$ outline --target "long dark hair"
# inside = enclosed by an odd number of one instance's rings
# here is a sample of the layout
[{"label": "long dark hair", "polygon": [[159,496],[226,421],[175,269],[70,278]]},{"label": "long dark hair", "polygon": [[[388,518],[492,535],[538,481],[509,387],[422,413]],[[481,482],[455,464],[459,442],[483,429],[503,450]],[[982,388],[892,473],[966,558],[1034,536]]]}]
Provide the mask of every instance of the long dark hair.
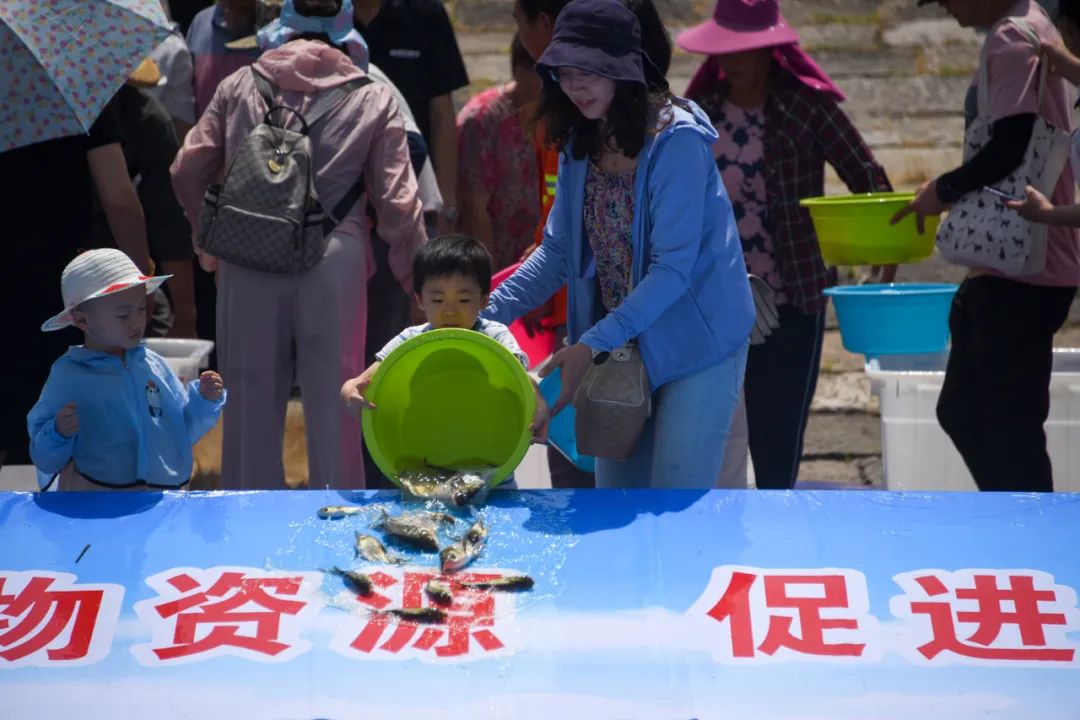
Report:
[{"label": "long dark hair", "polygon": [[572,157],[578,160],[585,158],[598,159],[609,145],[613,145],[629,158],[638,157],[650,133],[654,133],[657,127],[666,125],[671,119],[671,106],[678,102],[668,91],[651,92],[642,84],[617,80],[614,95],[604,121],[586,119],[557,83],[550,79],[544,79],[537,116],[537,120],[545,130],[546,144],[562,152],[567,149],[573,138]]}]

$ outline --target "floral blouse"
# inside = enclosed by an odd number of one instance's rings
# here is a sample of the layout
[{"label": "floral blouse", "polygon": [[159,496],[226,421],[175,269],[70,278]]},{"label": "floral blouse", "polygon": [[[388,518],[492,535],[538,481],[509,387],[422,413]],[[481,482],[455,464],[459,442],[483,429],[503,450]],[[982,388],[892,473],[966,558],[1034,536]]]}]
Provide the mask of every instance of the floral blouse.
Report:
[{"label": "floral blouse", "polygon": [[725,101],[713,123],[720,137],[713,147],[713,154],[731,202],[743,248],[747,271],[761,278],[776,291],[776,304],[785,304],[784,286],[772,239],[768,231],[766,220],[767,201],[764,154],[765,113],[763,109],[744,109]]},{"label": "floral blouse", "polygon": [[615,310],[627,295],[630,287],[632,256],[632,227],[634,204],[635,169],[617,174],[609,174],[590,162],[586,178],[584,200],[584,230],[594,256],[602,301],[608,312]]}]

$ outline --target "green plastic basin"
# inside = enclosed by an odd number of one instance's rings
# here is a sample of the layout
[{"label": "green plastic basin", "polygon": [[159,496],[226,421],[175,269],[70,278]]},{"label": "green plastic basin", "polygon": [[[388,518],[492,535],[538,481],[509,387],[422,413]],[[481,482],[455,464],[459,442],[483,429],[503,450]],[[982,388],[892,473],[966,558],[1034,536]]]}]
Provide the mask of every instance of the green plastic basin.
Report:
[{"label": "green plastic basin", "polygon": [[495,467],[490,485],[496,485],[508,477],[524,457],[531,440],[530,426],[535,410],[535,390],[520,362],[498,342],[478,332],[457,329],[444,329],[427,332],[406,341],[381,363],[366,394],[377,408],[362,414],[363,437],[378,468],[396,483],[399,473],[427,465],[451,469]]},{"label": "green plastic basin", "polygon": [[830,265],[879,265],[916,262],[928,258],[933,252],[936,231],[940,220],[937,216],[925,218],[925,229],[923,235],[918,233],[915,215],[909,215],[896,225],[889,225],[890,218],[914,199],[914,193],[871,193],[863,194],[810,198],[800,201],[800,205],[809,209],[824,261]]}]

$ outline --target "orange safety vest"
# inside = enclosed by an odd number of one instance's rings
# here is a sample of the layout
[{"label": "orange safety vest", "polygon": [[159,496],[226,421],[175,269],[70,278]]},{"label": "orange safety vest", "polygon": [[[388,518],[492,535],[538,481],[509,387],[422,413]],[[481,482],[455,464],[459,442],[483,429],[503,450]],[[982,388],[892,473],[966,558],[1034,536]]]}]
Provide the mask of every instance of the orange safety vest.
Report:
[{"label": "orange safety vest", "polygon": [[[541,132],[538,128],[535,138],[539,175],[539,189],[541,208],[541,218],[535,233],[535,242],[538,246],[543,241],[543,233],[549,214],[554,202],[558,169],[558,151],[550,148],[544,144]],[[552,318],[555,326],[565,325],[567,314],[567,293],[564,287],[552,298],[553,308]]]}]

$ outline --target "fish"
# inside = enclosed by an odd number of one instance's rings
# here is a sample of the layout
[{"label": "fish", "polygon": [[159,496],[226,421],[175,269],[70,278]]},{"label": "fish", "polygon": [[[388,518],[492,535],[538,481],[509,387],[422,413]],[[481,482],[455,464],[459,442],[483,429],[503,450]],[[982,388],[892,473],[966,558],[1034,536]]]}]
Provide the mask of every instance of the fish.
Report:
[{"label": "fish", "polygon": [[428,466],[421,470],[406,471],[400,475],[398,479],[403,489],[415,497],[437,500],[450,507],[463,507],[473,502],[481,503],[486,499],[488,486],[487,470],[477,471],[470,470],[456,471]]},{"label": "fish", "polygon": [[360,595],[367,595],[371,593],[373,589],[373,584],[371,578],[366,574],[351,570],[347,571],[335,566],[329,570],[325,571],[343,578],[346,585],[356,591]]},{"label": "fish", "polygon": [[360,506],[326,506],[319,509],[317,513],[319,518],[326,519],[339,519],[361,512],[364,508]]},{"label": "fish", "polygon": [[523,590],[530,590],[534,585],[534,580],[528,576],[508,576],[489,580],[473,581],[458,581],[461,586],[468,588],[512,591]]},{"label": "fish", "polygon": [[476,472],[462,472],[454,475],[436,488],[435,498],[448,506],[463,507],[472,503],[481,503],[486,499],[488,487],[487,479]]},{"label": "fish", "polygon": [[434,524],[430,521],[404,515],[392,516],[383,509],[381,518],[374,526],[396,539],[410,544],[425,550],[439,551],[439,543]]},{"label": "fish", "polygon": [[426,510],[424,511],[417,511],[405,513],[399,516],[404,519],[415,520],[426,523],[433,523],[446,526],[451,526],[456,524],[459,519],[447,513]]},{"label": "fish", "polygon": [[478,518],[474,524],[469,529],[463,538],[463,542],[467,545],[481,545],[486,541],[488,534],[487,529],[482,520]]},{"label": "fish", "polygon": [[432,600],[438,604],[447,605],[451,603],[453,599],[450,589],[442,582],[436,578],[432,578],[425,586],[425,591]]},{"label": "fish", "polygon": [[396,608],[379,611],[376,612],[379,614],[390,614],[401,619],[423,624],[438,624],[445,623],[447,619],[447,613],[439,608],[424,607],[422,608]]},{"label": "fish", "polygon": [[380,540],[373,536],[356,532],[355,548],[356,556],[361,557],[371,562],[385,564],[403,564],[406,559],[387,550]]},{"label": "fish", "polygon": [[443,573],[447,573],[459,570],[471,562],[480,554],[487,537],[487,529],[479,518],[469,529],[460,541],[443,549],[440,553],[440,567]]}]

